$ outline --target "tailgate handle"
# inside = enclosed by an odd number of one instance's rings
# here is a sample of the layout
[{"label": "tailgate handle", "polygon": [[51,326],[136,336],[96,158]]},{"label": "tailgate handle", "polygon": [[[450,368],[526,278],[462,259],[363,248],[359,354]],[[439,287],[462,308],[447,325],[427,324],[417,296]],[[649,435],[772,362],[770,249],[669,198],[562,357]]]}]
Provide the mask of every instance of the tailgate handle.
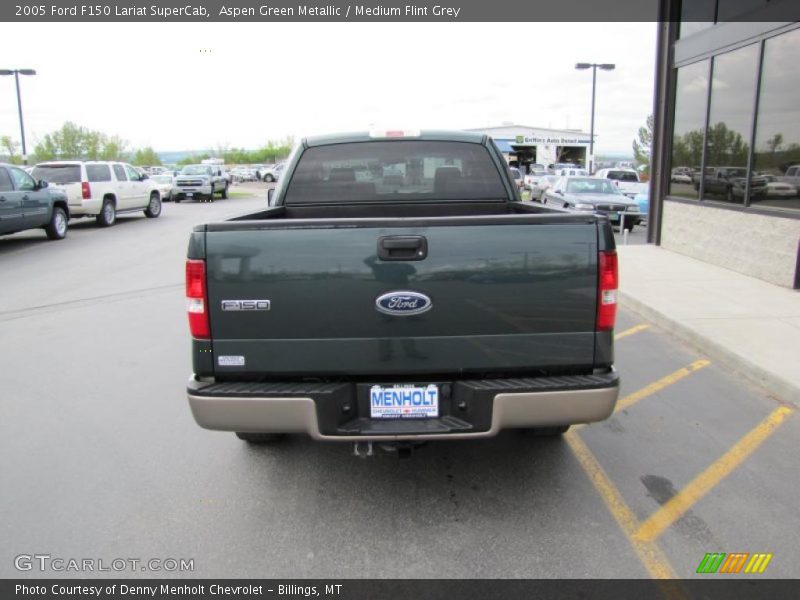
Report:
[{"label": "tailgate handle", "polygon": [[387,261],[411,261],[422,260],[427,257],[428,248],[427,239],[423,236],[385,236],[378,239],[378,247],[377,252],[379,259]]}]

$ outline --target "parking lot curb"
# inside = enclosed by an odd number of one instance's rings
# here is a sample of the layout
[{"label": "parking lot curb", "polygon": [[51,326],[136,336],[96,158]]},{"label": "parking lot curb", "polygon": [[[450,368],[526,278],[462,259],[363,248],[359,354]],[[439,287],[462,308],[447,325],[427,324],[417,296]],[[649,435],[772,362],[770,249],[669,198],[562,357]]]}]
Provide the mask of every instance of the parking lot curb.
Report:
[{"label": "parking lot curb", "polygon": [[782,401],[792,404],[795,408],[800,408],[800,388],[781,377],[757,365],[743,356],[727,348],[672,317],[647,305],[620,289],[619,296],[621,306],[637,314],[644,319],[660,327],[682,341],[692,346],[709,357],[716,363],[724,365],[733,372],[743,377],[752,383],[763,388],[771,395]]}]

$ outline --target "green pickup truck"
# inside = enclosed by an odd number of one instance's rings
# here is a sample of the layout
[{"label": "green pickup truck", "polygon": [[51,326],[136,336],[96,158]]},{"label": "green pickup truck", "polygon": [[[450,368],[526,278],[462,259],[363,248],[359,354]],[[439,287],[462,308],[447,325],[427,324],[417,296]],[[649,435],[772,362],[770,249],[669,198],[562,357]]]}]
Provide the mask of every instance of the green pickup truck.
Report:
[{"label": "green pickup truck", "polygon": [[186,266],[186,286],[194,372],[188,383],[188,400],[196,422],[207,429],[231,431],[248,442],[269,442],[287,433],[306,433],[316,440],[356,442],[356,451],[371,453],[373,442],[408,444],[420,440],[487,438],[504,429],[528,429],[541,434],[562,434],[570,424],[603,420],[612,414],[620,382],[613,366],[613,331],[616,313],[617,259],[612,231],[605,215],[571,213],[545,206],[522,203],[505,161],[491,138],[476,133],[391,131],[306,138],[295,149],[264,211],[196,227],[191,235]]}]

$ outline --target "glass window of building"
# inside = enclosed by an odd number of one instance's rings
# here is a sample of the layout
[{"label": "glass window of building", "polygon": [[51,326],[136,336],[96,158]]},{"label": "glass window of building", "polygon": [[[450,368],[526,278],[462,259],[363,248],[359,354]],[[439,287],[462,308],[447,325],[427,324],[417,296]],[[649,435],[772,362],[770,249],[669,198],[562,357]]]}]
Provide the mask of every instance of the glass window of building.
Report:
[{"label": "glass window of building", "polygon": [[698,185],[703,146],[709,79],[709,61],[705,60],[678,68],[676,91],[669,195],[696,199],[698,195]]},{"label": "glass window of building", "polygon": [[754,114],[755,93],[757,77],[760,44],[754,44],[714,57],[708,128],[706,137],[705,170],[702,177],[702,188],[703,198],[743,204],[747,180],[747,167]]},{"label": "glass window of building", "polygon": [[751,186],[760,187],[763,181],[764,193],[759,195],[751,194],[751,201],[754,206],[766,206],[783,209],[800,210],[800,199],[797,194],[800,187],[800,68],[800,28],[788,33],[769,39],[765,43],[754,152],[754,173]]}]

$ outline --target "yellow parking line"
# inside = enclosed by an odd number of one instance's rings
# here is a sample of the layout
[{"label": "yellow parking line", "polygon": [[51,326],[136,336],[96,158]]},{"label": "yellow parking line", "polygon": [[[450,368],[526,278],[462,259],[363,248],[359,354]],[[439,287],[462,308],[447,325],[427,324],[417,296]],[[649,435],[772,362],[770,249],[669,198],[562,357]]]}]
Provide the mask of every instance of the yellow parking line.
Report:
[{"label": "yellow parking line", "polygon": [[661,579],[670,579],[675,578],[675,574],[667,559],[654,542],[634,539],[633,534],[640,527],[636,517],[627,505],[619,492],[595,457],[577,433],[570,431],[565,434],[565,439],[588,477],[603,500],[609,511],[615,519],[626,536],[648,572],[652,578]]},{"label": "yellow parking line", "polygon": [[722,456],[667,502],[637,529],[633,537],[640,542],[652,542],[687,511],[694,504],[702,498],[714,487],[740,465],[748,457],[793,413],[792,409],[785,407],[779,407],[757,426],[743,437]]},{"label": "yellow parking line", "polygon": [[[683,379],[692,373],[697,371],[711,364],[709,360],[705,359],[701,359],[694,362],[688,366],[680,369],[618,400],[614,411],[615,413],[628,408],[639,401]],[[586,426],[585,424],[575,424],[572,429],[580,429]]]},{"label": "yellow parking line", "polygon": [[647,329],[651,326],[648,324],[641,324],[633,327],[617,334],[614,336],[614,340],[616,341],[639,332]]},{"label": "yellow parking line", "polygon": [[658,392],[671,385],[683,379],[692,373],[697,371],[711,364],[710,360],[704,359],[700,359],[685,367],[674,372],[619,400],[614,411],[616,412],[627,409],[640,400]]}]

